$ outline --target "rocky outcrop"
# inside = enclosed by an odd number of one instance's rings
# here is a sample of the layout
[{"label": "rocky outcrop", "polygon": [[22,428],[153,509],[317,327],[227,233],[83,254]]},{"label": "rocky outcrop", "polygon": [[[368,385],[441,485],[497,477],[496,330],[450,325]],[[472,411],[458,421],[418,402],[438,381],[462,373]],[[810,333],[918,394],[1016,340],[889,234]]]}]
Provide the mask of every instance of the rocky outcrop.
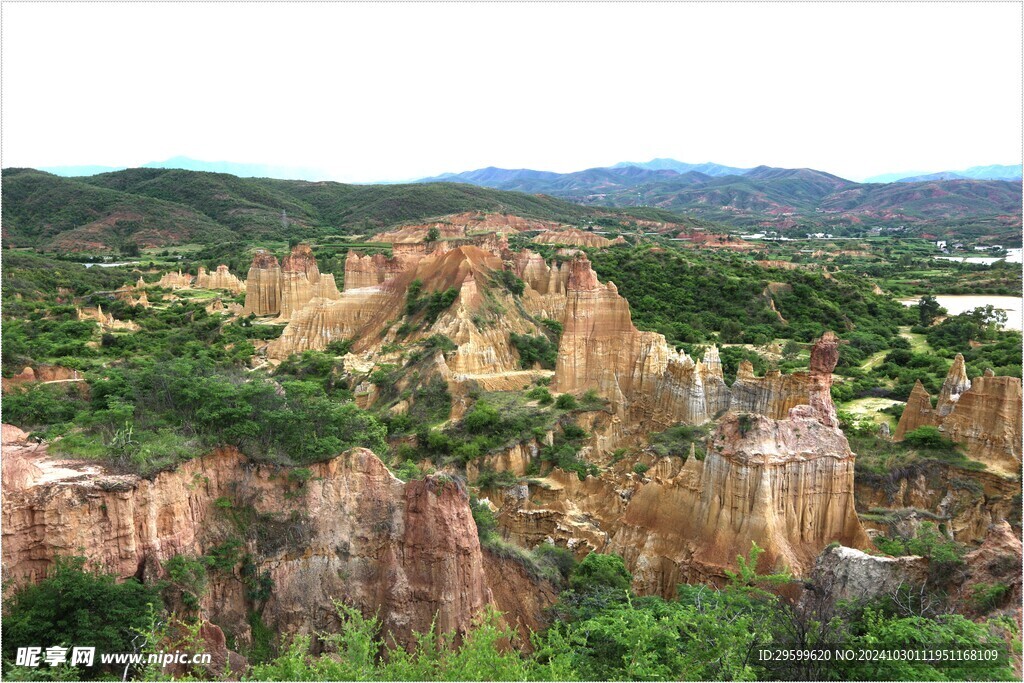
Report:
[{"label": "rocky outcrop", "polygon": [[247,276],[245,303],[243,309],[243,315],[251,315],[262,316],[280,313],[281,289],[281,269],[276,257],[265,250],[259,249],[255,254]]},{"label": "rocky outcrop", "polygon": [[7,393],[16,387],[25,384],[39,382],[50,382],[83,381],[83,377],[77,370],[55,365],[40,364],[35,367],[27,366],[19,373],[11,377],[2,379],[3,393]]},{"label": "rocky outcrop", "polygon": [[936,407],[932,410],[930,397],[920,382],[916,383],[896,429],[895,440],[901,440],[909,432],[926,425],[935,426],[946,436],[962,447],[967,455],[997,471],[1009,474],[1019,473],[1021,461],[1022,417],[1022,400],[1021,379],[1012,377],[996,377],[990,370],[973,380],[967,378],[963,356],[958,353],[941,388]]},{"label": "rocky outcrop", "polygon": [[131,321],[124,321],[115,319],[112,314],[106,313],[102,310],[102,305],[98,304],[96,308],[86,307],[87,308],[76,307],[76,316],[78,320],[91,320],[97,322],[103,331],[137,331],[139,328],[137,324]]},{"label": "rocky outcrop", "polygon": [[[984,615],[994,608],[1007,613],[1015,619],[1019,630],[1022,622],[1022,565],[1024,557],[1020,534],[1014,530],[1005,520],[990,525],[981,546],[963,556],[967,577],[959,588],[957,597],[960,606]],[[980,605],[977,596],[979,592],[994,586],[1005,586],[1005,593],[991,605]]]},{"label": "rocky outcrop", "polygon": [[227,265],[221,264],[211,273],[207,271],[205,267],[200,266],[196,277],[195,284],[196,288],[211,289],[223,289],[237,294],[246,291],[245,284],[230,272]]},{"label": "rocky outcrop", "polygon": [[920,586],[927,580],[928,564],[924,557],[908,556],[895,558],[868,554],[857,549],[837,545],[825,549],[817,559],[810,577],[810,582],[815,588],[815,593],[833,603],[839,600],[870,600],[889,595],[906,586]]},{"label": "rocky outcrop", "polygon": [[930,395],[921,382],[917,380],[908,398],[894,435],[896,441],[902,440],[905,434],[927,425],[935,425],[937,421],[934,415]]},{"label": "rocky outcrop", "polygon": [[833,541],[861,548],[869,542],[857,519],[854,503],[854,457],[840,429],[826,424],[807,406],[799,406],[783,421],[757,415],[731,413],[724,418],[713,437],[704,461],[689,457],[677,471],[670,470],[633,494],[619,530],[609,548],[623,555],[632,568],[637,581],[646,591],[672,595],[676,584],[686,581],[721,580],[726,569],[735,568],[736,556],[748,554],[754,541],[766,551],[760,560],[762,570],[787,568],[798,576],[807,573],[821,549]]},{"label": "rocky outcrop", "polygon": [[[17,447],[4,452],[3,561],[5,576],[16,582],[40,579],[58,554],[78,554],[120,576],[156,580],[163,576],[162,563],[176,554],[199,556],[230,537],[242,538],[259,574],[266,573],[274,587],[261,612],[263,620],[281,635],[335,627],[332,599],[343,599],[370,614],[377,613],[400,643],[409,643],[412,631],[427,631],[435,620],[439,631],[465,631],[480,608],[495,601],[489,581],[502,577],[500,607],[507,611],[512,624],[535,626],[545,601],[539,596],[520,610],[514,597],[522,592],[551,592],[496,558],[484,559],[464,488],[443,476],[405,483],[395,478],[372,452],[358,448],[327,462],[311,464],[306,483],[288,477],[280,468],[255,465],[232,449],[224,449],[148,479],[108,473],[93,464],[56,461]],[[236,571],[212,574],[202,605],[210,620],[246,640],[248,612],[253,608]]]},{"label": "rocky outcrop", "polygon": [[191,288],[194,277],[186,273],[184,274],[180,271],[164,274],[157,283],[157,286],[167,289],[180,289]]},{"label": "rocky outcrop", "polygon": [[[447,373],[461,377],[483,374],[492,375],[519,371],[519,357],[509,338],[509,332],[540,334],[536,324],[519,313],[507,290],[502,290],[491,282],[495,272],[503,269],[502,258],[495,252],[468,244],[431,251],[429,255],[407,260],[388,277],[372,272],[373,261],[360,260],[360,271],[353,270],[352,284],[381,280],[380,284],[345,289],[336,301],[315,299],[295,315],[280,337],[268,346],[268,356],[277,360],[308,349],[323,349],[333,339],[354,339],[354,351],[364,352],[394,337],[389,327],[404,316],[409,284],[415,280],[421,282],[421,296],[456,289],[458,294],[453,303],[429,325],[420,324],[402,340],[409,344],[437,333],[449,337],[459,348],[443,357]],[[499,325],[494,324],[493,304],[499,301],[505,312]],[[387,260],[377,260],[389,268]]]},{"label": "rocky outcrop", "polygon": [[[765,415],[777,419],[785,418],[794,406],[810,403],[815,381],[826,381],[816,372],[784,374],[771,370],[763,377],[755,377],[751,363],[742,362],[732,388],[725,384],[717,348],[709,347],[702,362],[669,347],[662,334],[638,331],[632,323],[628,302],[619,295],[614,283],[600,283],[584,254],[555,270],[531,255],[517,259],[517,270],[539,295],[523,298],[534,311],[562,321],[563,329],[553,387],[560,391],[577,392],[593,389],[612,401],[612,407],[632,423],[663,428],[679,422],[698,425],[728,409]],[[817,353],[824,354],[825,345],[838,357],[838,340],[830,333]]]}]

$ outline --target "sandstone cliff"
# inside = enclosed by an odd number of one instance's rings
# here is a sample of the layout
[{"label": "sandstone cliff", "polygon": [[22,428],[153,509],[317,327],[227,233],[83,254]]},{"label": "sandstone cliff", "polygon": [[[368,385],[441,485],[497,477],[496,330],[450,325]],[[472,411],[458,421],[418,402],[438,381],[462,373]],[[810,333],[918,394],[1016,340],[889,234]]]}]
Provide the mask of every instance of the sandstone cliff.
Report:
[{"label": "sandstone cliff", "polygon": [[895,439],[902,440],[906,433],[925,425],[935,426],[945,435],[963,448],[968,457],[979,461],[996,471],[1008,474],[1019,473],[1021,464],[1022,417],[1022,400],[1021,379],[1012,377],[995,377],[990,370],[972,381],[967,378],[963,356],[958,354],[941,388],[936,407],[932,410],[930,397],[920,382],[915,385],[896,430]]},{"label": "sandstone cliff", "polygon": [[830,397],[831,373],[838,358],[838,340],[830,332],[815,344],[812,354],[807,403],[793,407],[784,419],[731,411],[722,419],[709,442],[705,459],[687,458],[682,465],[658,463],[653,481],[632,495],[621,525],[609,546],[633,565],[637,579],[648,591],[671,594],[677,582],[721,577],[726,568],[734,566],[736,555],[746,555],[754,541],[764,549],[763,568],[787,567],[799,576],[809,570],[822,547],[833,541],[863,547],[868,540],[857,518],[854,503],[854,456],[837,424],[835,410]]},{"label": "sandstone cliff", "polygon": [[[636,428],[633,419],[601,411],[580,424],[592,435],[592,445],[580,454],[603,467],[601,473],[581,481],[576,475],[556,470],[532,483],[488,493],[499,508],[499,525],[510,539],[529,547],[549,539],[584,554],[589,551],[615,552],[623,556],[634,575],[637,591],[671,596],[681,581],[722,581],[726,570],[735,568],[737,555],[748,555],[753,541],[763,548],[761,571],[785,566],[799,576],[809,571],[822,548],[834,541],[861,548],[869,543],[854,508],[854,455],[838,425],[830,395],[832,371],[838,359],[839,339],[830,332],[815,344],[809,372],[798,375],[800,395],[758,405],[770,414],[755,414],[742,402],[725,414],[704,446],[705,455],[659,457],[641,449],[622,462],[610,457],[608,445],[630,443],[647,435],[629,436]],[[673,359],[668,366],[686,366],[689,373],[674,381],[676,387],[706,386],[706,378],[721,378],[721,365],[716,353],[707,353],[707,365]],[[487,458],[483,465],[499,471],[525,472],[537,451],[520,446]],[[664,403],[669,406],[702,405],[708,399],[705,391],[696,405],[689,394],[674,394]],[[655,387],[669,386],[663,376]]]},{"label": "sandstone cliff", "polygon": [[[709,348],[701,362],[671,348],[661,334],[638,331],[632,323],[629,305],[612,282],[601,284],[584,254],[555,270],[533,255],[519,256],[516,269],[538,294],[524,297],[524,302],[537,313],[562,321],[563,329],[553,387],[560,391],[577,392],[593,389],[612,401],[613,408],[637,426],[669,426],[676,423],[701,424],[727,409],[762,414],[777,419],[785,418],[794,406],[808,403],[814,391],[811,373],[782,374],[771,370],[763,377],[756,377],[749,362],[741,363],[734,386],[725,385],[717,348]],[[832,335],[827,340],[830,349],[838,343]]]},{"label": "sandstone cliff", "polygon": [[[3,523],[3,564],[5,576],[17,582],[41,578],[57,554],[83,554],[94,564],[124,577],[134,576],[147,581],[162,578],[162,562],[177,554],[198,556],[230,537],[242,537],[259,573],[266,572],[274,584],[269,600],[261,607],[263,620],[281,634],[334,627],[331,599],[343,599],[370,614],[377,612],[399,642],[408,643],[412,630],[427,631],[435,619],[439,631],[465,631],[477,610],[495,601],[517,627],[537,627],[554,593],[498,558],[483,555],[464,489],[442,476],[403,484],[369,451],[357,448],[329,461],[308,466],[312,475],[304,484],[290,478],[278,468],[254,465],[232,449],[221,450],[150,479],[107,473],[94,464],[52,460],[18,443],[5,426],[4,478]],[[248,612],[253,609],[237,570],[213,574],[201,605],[211,620],[246,640]],[[528,591],[534,596],[521,605],[515,596]],[[491,591],[491,581],[499,587],[499,599]]]}]

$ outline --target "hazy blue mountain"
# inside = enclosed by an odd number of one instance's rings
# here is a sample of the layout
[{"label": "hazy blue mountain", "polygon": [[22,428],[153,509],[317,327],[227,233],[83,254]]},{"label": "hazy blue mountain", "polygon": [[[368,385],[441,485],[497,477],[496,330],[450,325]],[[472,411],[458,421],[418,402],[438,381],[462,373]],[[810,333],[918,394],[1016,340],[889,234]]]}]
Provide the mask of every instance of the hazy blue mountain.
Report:
[{"label": "hazy blue mountain", "polygon": [[1022,167],[1019,165],[998,165],[976,166],[956,172],[965,177],[971,179],[1016,180],[1022,180]]},{"label": "hazy blue mountain", "polygon": [[710,176],[742,175],[751,169],[746,169],[726,166],[710,162],[695,164],[687,163],[668,158],[657,158],[647,162],[619,162],[609,168],[620,168],[632,166],[649,170],[671,170],[681,174],[694,171]]},{"label": "hazy blue mountain", "polygon": [[127,167],[120,167],[89,165],[83,165],[79,166],[68,166],[40,167],[38,170],[62,177],[79,177],[95,175],[98,174],[123,170]]},{"label": "hazy blue mountain", "polygon": [[164,161],[149,162],[140,167],[145,168],[174,169],[220,173],[225,173],[239,177],[262,178],[260,177],[290,180],[322,181],[326,179],[327,174],[317,169],[301,167],[295,167],[261,164],[240,163],[224,161],[209,162],[181,156],[177,156]]},{"label": "hazy blue mountain", "polygon": [[984,166],[975,166],[967,169],[942,171],[936,172],[918,171],[881,174],[868,178],[863,182],[870,183],[915,182],[924,182],[938,180],[968,179],[977,180],[1002,180],[1013,181],[1022,179],[1022,167],[1018,165],[988,165]]}]

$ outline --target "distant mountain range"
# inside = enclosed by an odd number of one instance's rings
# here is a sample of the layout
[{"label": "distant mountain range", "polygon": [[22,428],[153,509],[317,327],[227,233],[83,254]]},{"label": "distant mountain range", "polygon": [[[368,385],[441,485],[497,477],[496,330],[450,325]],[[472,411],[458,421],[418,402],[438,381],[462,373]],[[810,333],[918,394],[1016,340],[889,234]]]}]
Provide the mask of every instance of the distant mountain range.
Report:
[{"label": "distant mountain range", "polygon": [[979,180],[997,180],[1018,181],[1022,180],[1022,167],[1018,165],[989,165],[985,166],[976,166],[966,169],[954,171],[943,171],[931,173],[923,172],[909,172],[884,174],[871,177],[864,181],[868,183],[914,182],[924,182],[936,180],[970,179]]},{"label": "distant mountain range", "polygon": [[[491,167],[460,173],[450,173],[407,184],[361,185],[273,178],[278,174],[310,175],[311,171],[259,164],[210,163],[179,157],[140,168],[70,178],[28,169],[3,170],[3,232],[5,244],[72,248],[76,241],[96,247],[129,240],[149,244],[279,235],[280,215],[284,209],[297,229],[367,232],[397,222],[471,210],[507,210],[524,216],[564,220],[624,213],[660,222],[729,226],[746,230],[780,230],[793,235],[822,231],[843,235],[859,234],[872,227],[903,229],[907,235],[988,238],[996,244],[1019,244],[1021,233],[1021,168],[1009,166],[975,167],[964,171],[904,176],[890,183],[857,183],[823,171],[759,166],[747,170],[713,163],[693,164],[660,158],[640,164],[626,163],[568,173]],[[83,166],[60,169],[66,174],[92,172],[102,167]],[[1013,176],[1018,180],[986,179],[987,175]]]},{"label": "distant mountain range", "polygon": [[746,170],[712,163],[689,164],[669,159],[657,159],[643,164],[621,164],[563,174],[525,169],[507,170],[494,167],[422,179],[419,183],[448,182],[466,183],[498,189],[550,195],[580,204],[620,207],[650,207],[742,227],[803,230],[824,227],[876,225],[885,226],[941,221],[977,220],[1019,226],[1021,211],[1021,187],[1019,181],[981,179],[986,173],[1008,175],[1010,167],[989,166],[969,169],[972,177],[922,176],[915,181],[884,183],[858,183],[814,169],[789,169],[760,166]]}]

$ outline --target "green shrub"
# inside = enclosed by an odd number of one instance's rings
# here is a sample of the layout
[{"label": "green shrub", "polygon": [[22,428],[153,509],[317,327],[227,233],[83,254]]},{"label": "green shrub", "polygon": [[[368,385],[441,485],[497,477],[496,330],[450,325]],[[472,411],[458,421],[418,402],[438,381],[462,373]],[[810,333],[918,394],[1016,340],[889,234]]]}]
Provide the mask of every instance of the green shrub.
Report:
[{"label": "green shrub", "polygon": [[[153,613],[162,607],[158,590],[133,580],[118,583],[113,575],[85,570],[85,557],[63,558],[58,557],[51,571],[42,581],[15,589],[4,602],[3,635],[3,659],[6,679],[18,647],[64,645],[97,648],[97,652],[134,652],[133,642],[139,631],[145,630]],[[77,677],[81,679],[101,678],[113,673],[112,668],[100,666],[97,655],[96,666],[77,669]]]},{"label": "green shrub", "polygon": [[575,397],[572,394],[564,393],[558,396],[555,403],[556,408],[563,410],[574,410],[578,408],[578,404]]},{"label": "green shrub", "polygon": [[531,336],[511,333],[509,338],[511,343],[516,349],[520,357],[520,366],[526,370],[537,364],[546,369],[554,369],[557,361],[558,347],[544,335]]},{"label": "green shrub", "polygon": [[993,584],[979,583],[974,586],[973,591],[970,598],[972,606],[980,613],[986,613],[1000,606],[1008,595],[1010,590],[1007,585],[1000,583]]},{"label": "green shrub", "polygon": [[919,448],[932,449],[946,449],[955,448],[952,441],[944,437],[937,427],[926,425],[913,430],[904,435],[904,440],[908,445]]}]

